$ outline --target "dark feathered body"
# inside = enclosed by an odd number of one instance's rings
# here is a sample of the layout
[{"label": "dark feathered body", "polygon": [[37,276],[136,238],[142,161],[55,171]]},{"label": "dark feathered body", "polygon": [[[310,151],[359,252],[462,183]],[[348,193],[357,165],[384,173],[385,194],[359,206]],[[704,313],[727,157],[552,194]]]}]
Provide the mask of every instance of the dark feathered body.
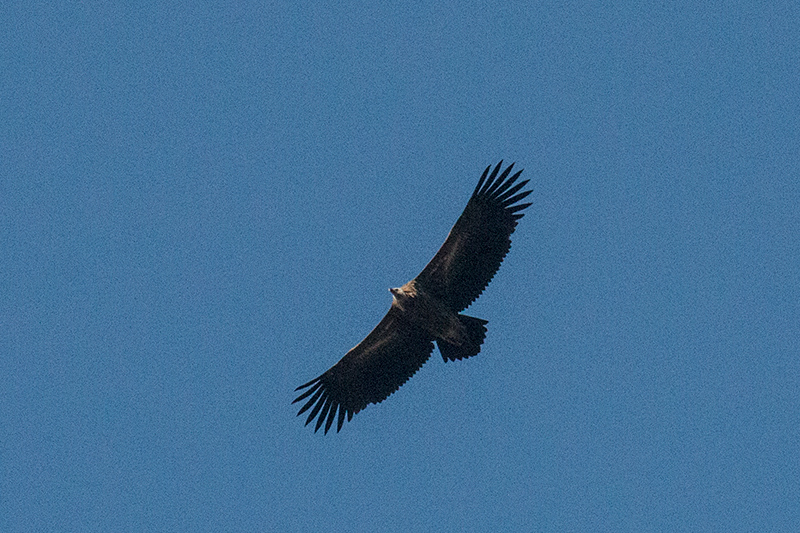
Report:
[{"label": "dark feathered body", "polygon": [[351,350],[333,367],[317,378],[301,386],[297,390],[308,388],[294,402],[308,399],[297,415],[311,409],[306,425],[318,416],[315,431],[324,423],[326,434],[338,414],[337,431],[341,429],[345,416],[349,420],[369,403],[378,403],[394,392],[418,370],[429,357],[435,341],[445,361],[458,360],[478,354],[485,337],[487,321],[461,314],[482,292],[491,280],[510,248],[510,237],[529,203],[517,204],[531,192],[519,192],[529,181],[515,183],[521,171],[508,178],[513,164],[498,176],[502,162],[489,174],[490,166],[485,170],[465,209],[436,255],[415,279],[396,289],[390,289],[394,300],[387,315],[365,339]]},{"label": "dark feathered body", "polygon": [[[390,289],[393,295],[392,307],[410,326],[418,329],[431,340],[436,341],[446,360],[461,359],[478,353],[484,338],[486,330],[483,326],[487,321],[459,314],[442,300],[429,294],[423,289],[417,286],[416,281],[412,280],[398,289]],[[449,351],[455,357],[446,357],[442,345],[448,345]]]},{"label": "dark feathered body", "polygon": [[428,334],[432,340],[441,339],[453,344],[460,345],[466,341],[466,333],[455,312],[440,300],[427,294],[424,290],[419,290],[415,287],[415,283],[412,281],[398,289],[391,289],[393,296],[392,307],[397,308],[405,319]]}]

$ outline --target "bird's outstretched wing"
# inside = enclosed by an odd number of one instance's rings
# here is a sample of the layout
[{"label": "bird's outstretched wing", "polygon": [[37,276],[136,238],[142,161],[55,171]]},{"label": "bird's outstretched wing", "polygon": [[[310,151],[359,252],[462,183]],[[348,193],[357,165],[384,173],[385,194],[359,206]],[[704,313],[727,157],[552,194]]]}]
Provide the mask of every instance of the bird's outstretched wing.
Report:
[{"label": "bird's outstretched wing", "polygon": [[531,190],[519,192],[530,180],[525,180],[515,184],[522,171],[517,172],[509,178],[513,163],[498,176],[502,161],[489,173],[491,166],[487,167],[480,179],[465,209],[451,230],[443,245],[415,280],[428,293],[440,299],[457,312],[466,308],[480,295],[498,270],[511,245],[510,237],[523,213],[530,203],[516,203],[530,194]]},{"label": "bird's outstretched wing", "polygon": [[368,404],[381,402],[403,385],[429,358],[433,348],[432,339],[416,327],[404,320],[400,311],[392,307],[382,320],[364,340],[352,349],[336,364],[320,376],[296,389],[306,389],[293,403],[309,398],[300,410],[298,416],[313,407],[306,421],[306,426],[317,416],[315,432],[325,423],[325,434],[329,430],[338,413],[337,432],[341,429],[346,415],[348,421]]}]

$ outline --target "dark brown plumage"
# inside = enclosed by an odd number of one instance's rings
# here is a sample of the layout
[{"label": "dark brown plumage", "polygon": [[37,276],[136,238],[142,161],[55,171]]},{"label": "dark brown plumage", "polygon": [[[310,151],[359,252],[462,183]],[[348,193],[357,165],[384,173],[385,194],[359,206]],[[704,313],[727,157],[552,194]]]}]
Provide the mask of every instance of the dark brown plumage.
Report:
[{"label": "dark brown plumage", "polygon": [[489,173],[491,166],[484,171],[465,209],[451,230],[445,242],[433,258],[418,276],[401,287],[390,289],[394,299],[387,314],[365,339],[353,348],[336,364],[320,376],[296,389],[306,389],[293,403],[308,399],[297,415],[311,409],[305,425],[317,418],[315,432],[324,424],[326,434],[338,415],[337,431],[341,430],[345,417],[349,420],[369,404],[381,402],[407,381],[428,359],[436,342],[444,361],[461,359],[478,354],[485,337],[487,321],[459,314],[478,298],[493,277],[510,248],[510,237],[529,203],[518,204],[532,191],[519,192],[529,181],[525,180],[515,184],[522,170],[509,177],[513,163],[500,173],[502,161]]}]

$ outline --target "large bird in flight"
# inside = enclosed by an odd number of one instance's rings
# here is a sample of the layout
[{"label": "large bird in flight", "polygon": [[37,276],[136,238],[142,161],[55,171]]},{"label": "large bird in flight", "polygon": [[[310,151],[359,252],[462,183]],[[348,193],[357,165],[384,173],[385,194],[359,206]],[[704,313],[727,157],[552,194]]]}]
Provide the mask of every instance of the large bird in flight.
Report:
[{"label": "large bird in flight", "polygon": [[511,245],[510,236],[530,203],[520,203],[531,191],[518,192],[530,181],[526,179],[514,185],[522,170],[509,177],[513,163],[501,173],[502,160],[490,173],[491,165],[484,171],[467,205],[438,252],[418,276],[401,287],[389,289],[394,297],[389,311],[372,332],[326,372],[295,390],[306,389],[293,403],[308,399],[297,415],[311,409],[306,426],[317,416],[315,432],[325,423],[325,434],[330,429],[338,413],[337,432],[341,430],[345,417],[349,420],[369,404],[381,402],[403,385],[429,358],[435,341],[445,362],[463,359],[478,354],[485,338],[487,321],[461,314],[483,291],[499,268]]}]

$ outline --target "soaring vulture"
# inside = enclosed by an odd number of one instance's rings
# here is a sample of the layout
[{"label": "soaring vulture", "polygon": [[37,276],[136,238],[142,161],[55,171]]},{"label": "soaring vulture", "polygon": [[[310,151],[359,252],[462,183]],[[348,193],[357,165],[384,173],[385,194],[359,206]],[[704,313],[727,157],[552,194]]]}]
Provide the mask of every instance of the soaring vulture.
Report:
[{"label": "soaring vulture", "polygon": [[493,277],[510,248],[510,236],[530,203],[520,203],[531,191],[519,192],[530,180],[515,184],[522,170],[509,177],[513,164],[500,173],[502,161],[490,172],[491,164],[483,173],[468,203],[440,249],[418,276],[401,287],[389,289],[394,298],[387,314],[365,339],[353,348],[335,365],[318,377],[300,386],[296,390],[306,389],[293,403],[308,399],[299,411],[298,416],[311,408],[306,426],[317,416],[315,432],[325,423],[326,434],[338,414],[337,432],[341,430],[345,417],[349,420],[369,404],[381,402],[403,385],[429,358],[435,341],[445,362],[463,359],[478,354],[485,337],[487,321],[459,313],[477,299]]}]

